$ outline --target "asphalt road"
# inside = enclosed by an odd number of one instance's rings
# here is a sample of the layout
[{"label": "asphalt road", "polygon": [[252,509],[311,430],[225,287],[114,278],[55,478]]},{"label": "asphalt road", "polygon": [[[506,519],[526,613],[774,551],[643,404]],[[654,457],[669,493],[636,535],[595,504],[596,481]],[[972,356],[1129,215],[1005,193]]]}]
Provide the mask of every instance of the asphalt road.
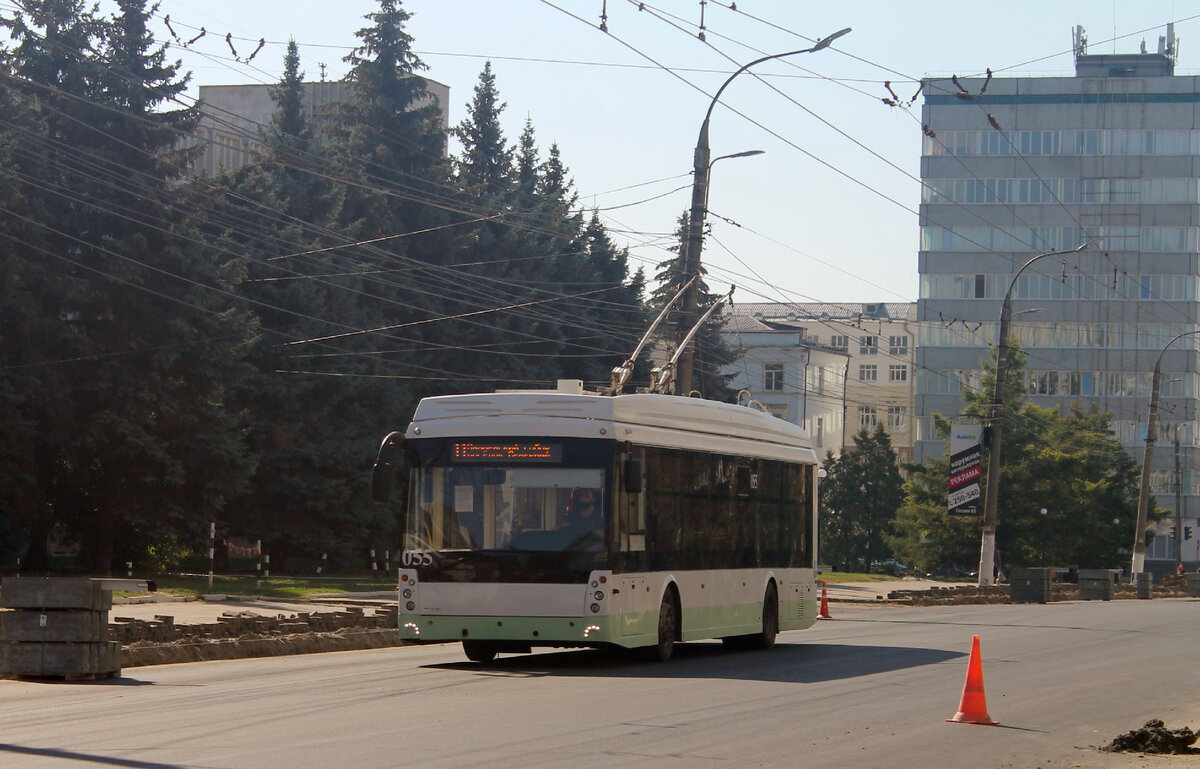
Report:
[{"label": "asphalt road", "polygon": [[[716,643],[684,643],[675,661],[657,664],[583,651],[548,651],[526,656],[503,656],[490,668],[468,663],[455,645],[133,668],[119,681],[82,684],[0,681],[0,766],[27,769],[103,767],[229,769],[360,767],[705,767],[1002,767],[1009,769],[1148,766],[1163,769],[1197,765],[1197,756],[1161,758],[1101,753],[1095,748],[1155,717],[1174,727],[1200,725],[1200,599],[911,608],[848,604],[810,630],[783,634],[774,651],[727,653]],[[980,635],[987,707],[999,727],[946,723],[960,704],[972,635]]]}]

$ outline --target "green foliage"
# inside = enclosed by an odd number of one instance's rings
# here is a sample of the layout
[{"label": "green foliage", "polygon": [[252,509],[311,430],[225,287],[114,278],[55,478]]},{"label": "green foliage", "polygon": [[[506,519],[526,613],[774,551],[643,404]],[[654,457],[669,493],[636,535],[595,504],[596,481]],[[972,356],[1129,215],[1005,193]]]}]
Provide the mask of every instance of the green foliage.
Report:
[{"label": "green foliage", "polygon": [[[32,0],[0,13],[12,47],[0,47],[0,405],[0,559],[9,558],[59,525],[83,541],[82,565],[101,574],[127,559],[168,569],[185,551],[206,548],[209,522],[217,523],[218,545],[228,536],[262,541],[276,572],[329,555],[329,569],[370,569],[368,550],[398,549],[394,511],[368,502],[368,473],[381,436],[404,425],[418,399],[428,394],[549,385],[559,377],[581,378],[597,388],[632,350],[646,325],[643,275],[629,275],[628,252],[614,244],[598,216],[580,212],[567,165],[555,144],[542,162],[531,121],[513,149],[501,131],[502,100],[490,64],[484,67],[466,118],[456,130],[463,153],[448,157],[440,108],[429,96],[401,0],[379,0],[349,58],[348,101],[310,119],[296,43],[289,44],[258,162],[212,180],[183,176],[192,153],[179,142],[198,122],[198,109],[174,107],[188,82],[146,27],[152,7],[144,0],[117,0],[108,18],[77,0]],[[39,547],[29,547],[30,570],[46,567]]]},{"label": "green foliage", "polygon": [[148,546],[146,550],[146,565],[149,571],[155,575],[177,570],[182,562],[192,554],[192,549],[184,538],[177,534],[168,534],[162,536]]},{"label": "green foliage", "polygon": [[[1136,517],[1139,468],[1111,432],[1111,415],[1073,406],[1066,413],[1026,403],[1023,397],[1024,354],[1013,348],[1006,386],[1007,417],[1004,430],[996,549],[1002,553],[1002,567],[1051,565],[1114,569],[1124,564],[1129,532]],[[895,522],[896,535],[888,539],[898,558],[927,571],[950,563],[976,568],[979,561],[979,519],[952,518],[945,512],[949,458],[921,465],[906,466],[912,478],[905,486],[905,499]],[[981,392],[965,394],[968,414],[988,414],[995,366],[986,367]]]},{"label": "green foliage", "polygon": [[[693,388],[709,399],[731,402],[736,398],[736,392],[728,386],[733,376],[730,366],[738,360],[739,353],[729,347],[721,333],[722,321],[720,312],[714,312],[703,325],[692,341],[694,348]],[[689,225],[689,215],[686,211],[678,218],[676,233],[677,244],[671,248],[676,256],[659,263],[655,277],[658,287],[650,296],[650,305],[657,315],[692,277],[686,270],[686,244]],[[723,298],[711,293],[703,277],[707,272],[701,263],[700,270],[701,278],[696,289],[698,294],[697,311],[702,314]],[[675,312],[676,324],[670,334],[670,350],[672,354],[690,329],[690,325],[678,308]]]},{"label": "green foliage", "polygon": [[844,571],[865,571],[872,563],[889,558],[892,554],[886,540],[894,517],[902,499],[902,483],[890,438],[881,425],[872,432],[863,427],[854,438],[854,446],[837,457],[827,455],[824,465],[828,476],[820,484],[820,551],[822,560]]}]

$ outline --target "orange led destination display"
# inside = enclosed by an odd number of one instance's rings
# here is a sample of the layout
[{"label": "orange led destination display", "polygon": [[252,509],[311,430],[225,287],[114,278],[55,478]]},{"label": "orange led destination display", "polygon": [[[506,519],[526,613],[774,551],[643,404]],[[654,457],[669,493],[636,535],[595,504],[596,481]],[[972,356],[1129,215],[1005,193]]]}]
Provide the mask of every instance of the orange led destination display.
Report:
[{"label": "orange led destination display", "polygon": [[472,442],[455,442],[454,447],[453,460],[457,462],[560,462],[562,458],[562,444],[553,444],[537,441],[531,442],[498,442],[494,443]]}]

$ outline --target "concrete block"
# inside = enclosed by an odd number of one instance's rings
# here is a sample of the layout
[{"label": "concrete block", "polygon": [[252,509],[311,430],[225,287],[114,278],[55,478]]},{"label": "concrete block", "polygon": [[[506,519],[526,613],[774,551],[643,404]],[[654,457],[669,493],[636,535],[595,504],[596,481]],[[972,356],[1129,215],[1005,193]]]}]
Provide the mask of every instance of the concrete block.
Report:
[{"label": "concrete block", "polygon": [[121,645],[116,642],[97,643],[38,643],[0,644],[0,672],[10,675],[23,676],[103,676],[119,675],[121,670]]},{"label": "concrete block", "polygon": [[108,641],[107,612],[95,611],[66,611],[60,610],[43,612],[32,610],[8,610],[0,613],[0,641],[70,643],[103,642]]},{"label": "concrete block", "polygon": [[76,609],[94,611],[109,611],[112,606],[112,591],[103,590],[98,581],[84,578],[52,578],[4,577],[0,591],[0,608],[27,609]]},{"label": "concrete block", "polygon": [[1112,600],[1116,578],[1116,571],[1105,569],[1081,569],[1078,573],[1078,586],[1080,598],[1084,600]]}]

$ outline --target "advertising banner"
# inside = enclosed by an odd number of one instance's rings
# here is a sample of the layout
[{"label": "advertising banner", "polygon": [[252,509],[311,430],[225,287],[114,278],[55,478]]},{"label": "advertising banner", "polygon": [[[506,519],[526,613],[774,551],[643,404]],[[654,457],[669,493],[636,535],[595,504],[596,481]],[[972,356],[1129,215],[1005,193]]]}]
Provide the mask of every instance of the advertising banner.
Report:
[{"label": "advertising banner", "polygon": [[981,425],[956,425],[952,427],[948,507],[949,515],[972,516],[979,515],[983,512],[980,505],[981,451],[980,447]]}]

